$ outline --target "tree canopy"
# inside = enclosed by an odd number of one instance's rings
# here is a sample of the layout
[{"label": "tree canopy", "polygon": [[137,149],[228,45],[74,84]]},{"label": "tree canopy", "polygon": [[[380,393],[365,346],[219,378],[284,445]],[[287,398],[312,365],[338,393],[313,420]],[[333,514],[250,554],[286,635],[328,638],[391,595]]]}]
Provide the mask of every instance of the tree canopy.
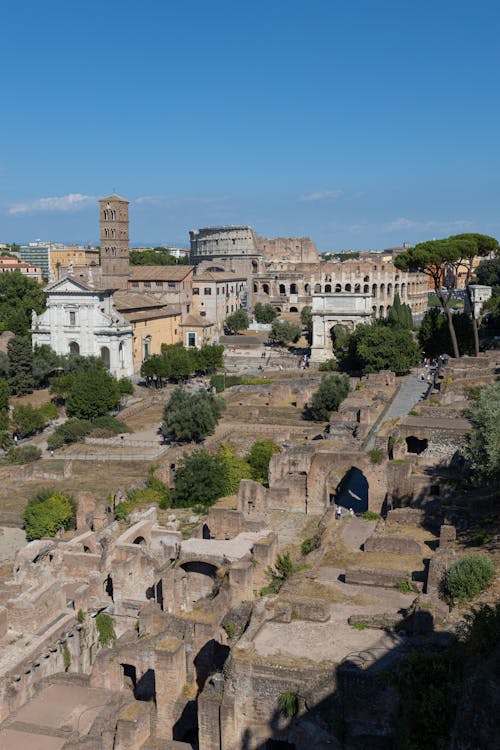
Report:
[{"label": "tree canopy", "polygon": [[276,310],[272,305],[268,303],[264,304],[257,302],[254,307],[254,317],[257,323],[265,324],[272,323],[274,319],[278,316],[278,312]]},{"label": "tree canopy", "polygon": [[236,333],[248,329],[250,321],[247,312],[242,309],[237,310],[226,318],[225,325],[231,330]]},{"label": "tree canopy", "polygon": [[91,421],[98,417],[106,414],[120,403],[121,393],[117,380],[105,369],[98,368],[75,374],[70,388],[66,406],[67,416]]},{"label": "tree canopy", "polygon": [[349,380],[346,375],[332,374],[323,376],[319,387],[313,394],[310,404],[306,407],[305,414],[306,418],[318,421],[328,421],[332,412],[337,411],[341,403],[349,393]]},{"label": "tree canopy", "polygon": [[359,325],[349,337],[347,357],[342,361],[352,369],[359,370],[364,374],[378,372],[382,370],[389,370],[399,374],[405,374],[420,361],[420,352],[411,332],[405,329],[389,325],[383,321],[376,321],[375,323]]},{"label": "tree canopy", "polygon": [[271,456],[275,453],[282,450],[274,441],[256,441],[253,445],[247,457],[247,461],[251,468],[251,478],[256,481],[266,484],[268,483],[268,473]]},{"label": "tree canopy", "polygon": [[272,322],[272,327],[269,336],[269,340],[276,344],[280,344],[285,346],[291,343],[296,343],[302,334],[301,327],[293,323],[283,320],[277,319]]},{"label": "tree canopy", "polygon": [[31,541],[46,536],[54,536],[61,528],[68,529],[74,526],[76,507],[72,497],[56,492],[51,492],[47,498],[41,493],[30,500],[23,514],[27,539]]},{"label": "tree canopy", "polygon": [[473,426],[465,453],[471,465],[471,475],[473,483],[479,487],[496,481],[500,478],[500,381],[495,382],[481,389],[478,399],[470,404],[468,411],[468,416]]},{"label": "tree canopy", "polygon": [[393,305],[392,305],[388,315],[388,321],[390,325],[400,328],[411,330],[413,326],[413,319],[410,306],[402,303],[398,293],[394,295]]},{"label": "tree canopy", "polygon": [[19,336],[28,336],[30,332],[32,313],[34,309],[38,315],[46,309],[46,296],[40,284],[35,280],[25,276],[19,270],[13,272],[0,274],[0,325],[2,330],[9,330]]},{"label": "tree canopy", "polygon": [[170,380],[175,382],[184,381],[194,373],[211,373],[223,366],[224,345],[215,344],[204,345],[200,349],[192,348],[186,349],[182,343],[170,345],[162,345],[161,354],[153,355],[143,362],[141,369],[141,375],[150,383],[154,378],[161,385],[164,380]]},{"label": "tree canopy", "polygon": [[221,397],[212,395],[203,390],[196,393],[189,393],[181,387],[176,387],[164,409],[163,420],[161,427],[162,433],[165,437],[173,437],[176,441],[187,442],[194,441],[198,442],[208,435],[214,432],[224,407],[224,402]]},{"label": "tree canopy", "polygon": [[[425,313],[418,331],[418,341],[425,354],[430,357],[436,357],[444,354],[453,355],[453,348],[446,316],[438,307],[432,307]],[[463,313],[454,313],[454,326],[460,355],[472,354],[474,350],[474,339],[471,319],[468,315]]]},{"label": "tree canopy", "polygon": [[199,504],[205,506],[209,506],[219,498],[229,494],[230,489],[228,480],[227,471],[224,460],[221,456],[213,456],[204,450],[200,449],[180,462],[175,474],[175,484],[172,494],[172,505],[182,507]]},{"label": "tree canopy", "polygon": [[[28,394],[32,392],[34,388],[33,365],[33,353],[30,339],[25,336],[16,336],[8,342],[7,349],[9,361],[9,374],[8,381],[11,392],[19,396]],[[1,275],[0,280],[4,277]],[[12,274],[4,274],[7,276]]]},{"label": "tree canopy", "polygon": [[171,254],[171,248],[159,246],[154,248],[145,250],[131,250],[129,255],[131,265],[148,265],[152,266],[171,265],[189,265],[189,255],[186,255],[180,258],[177,258]]}]

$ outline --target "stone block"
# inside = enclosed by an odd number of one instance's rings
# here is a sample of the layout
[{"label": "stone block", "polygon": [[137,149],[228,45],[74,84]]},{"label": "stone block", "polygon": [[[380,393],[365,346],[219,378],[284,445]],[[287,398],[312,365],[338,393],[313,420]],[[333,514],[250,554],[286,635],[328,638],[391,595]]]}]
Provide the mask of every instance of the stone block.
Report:
[{"label": "stone block", "polygon": [[364,552],[379,552],[393,554],[422,555],[421,545],[412,537],[406,536],[388,536],[381,534],[373,534],[364,542]]},{"label": "stone block", "polygon": [[456,528],[451,525],[447,525],[443,524],[440,528],[439,549],[454,549],[456,541]]},{"label": "stone block", "polygon": [[401,581],[407,581],[410,576],[408,572],[402,571],[383,569],[374,569],[367,568],[359,569],[347,570],[345,574],[345,584],[351,584],[391,588],[397,588]]},{"label": "stone block", "polygon": [[114,750],[130,750],[130,748],[141,747],[150,735],[150,708],[148,703],[136,701],[125,707],[121,712],[117,723],[115,740],[114,745]]}]

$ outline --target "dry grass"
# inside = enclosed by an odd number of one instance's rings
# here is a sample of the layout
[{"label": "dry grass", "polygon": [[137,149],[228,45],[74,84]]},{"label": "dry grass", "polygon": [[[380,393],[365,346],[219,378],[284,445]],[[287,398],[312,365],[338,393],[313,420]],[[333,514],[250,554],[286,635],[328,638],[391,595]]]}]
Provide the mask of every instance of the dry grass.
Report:
[{"label": "dry grass", "polygon": [[52,399],[48,389],[43,389],[41,390],[37,390],[30,394],[21,397],[11,396],[10,401],[11,405],[15,407],[19,405],[31,405],[35,408],[38,408]]},{"label": "dry grass", "polygon": [[359,606],[367,606],[375,603],[375,600],[362,594],[357,594],[353,595],[342,592],[337,586],[323,583],[304,577],[297,586],[293,587],[293,594],[288,595],[293,602],[293,597],[301,597],[317,599],[330,603],[348,603]]},{"label": "dry grass", "polygon": [[[72,476],[67,479],[40,481],[15,481],[8,478],[8,470],[0,468],[0,510],[6,512],[22,512],[27,503],[28,498],[34,494],[41,485],[53,487],[62,492],[75,495],[81,491],[87,491],[93,493],[98,499],[105,500],[119,488],[124,490],[133,485],[146,479],[149,462],[102,462],[74,461],[72,465]],[[52,462],[46,466],[47,471],[56,471],[62,475],[62,461]]]},{"label": "dry grass", "polygon": [[421,569],[423,565],[422,557],[413,555],[409,555],[391,554],[379,552],[370,552],[354,551],[349,549],[342,540],[336,540],[333,546],[327,545],[321,564],[325,566],[330,566],[342,569],[355,568],[383,568],[393,570],[404,570],[411,571]]},{"label": "dry grass", "polygon": [[158,426],[162,420],[164,408],[164,404],[150,404],[144,406],[144,409],[128,418],[125,414],[122,419],[132,431],[135,432],[150,426]]}]

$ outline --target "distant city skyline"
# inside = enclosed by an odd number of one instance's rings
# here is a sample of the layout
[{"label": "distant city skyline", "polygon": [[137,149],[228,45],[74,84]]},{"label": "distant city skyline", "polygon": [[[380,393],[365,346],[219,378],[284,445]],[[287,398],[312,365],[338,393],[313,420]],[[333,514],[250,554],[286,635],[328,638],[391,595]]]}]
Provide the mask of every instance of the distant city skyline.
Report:
[{"label": "distant city skyline", "polygon": [[407,4],[390,0],[335,3],[330,0],[280,0],[242,4],[228,1],[183,3],[108,1],[105,14],[98,0],[75,6],[23,0],[5,7],[2,19],[2,152],[0,156],[0,242],[29,242],[36,238],[81,243],[98,240],[97,198],[115,191],[131,200],[131,243],[189,245],[188,230],[202,226],[248,224],[261,236],[310,236],[320,251],[381,249],[469,230],[500,236],[500,140],[497,135],[500,101],[496,94],[500,55],[497,39],[500,11],[494,0]]}]

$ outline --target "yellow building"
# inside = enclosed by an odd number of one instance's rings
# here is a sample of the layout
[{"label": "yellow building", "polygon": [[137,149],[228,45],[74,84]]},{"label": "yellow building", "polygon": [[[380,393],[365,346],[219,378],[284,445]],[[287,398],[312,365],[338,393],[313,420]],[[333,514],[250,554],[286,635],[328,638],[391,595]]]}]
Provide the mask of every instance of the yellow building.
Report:
[{"label": "yellow building", "polygon": [[65,246],[51,247],[49,255],[49,261],[50,271],[53,273],[56,280],[64,275],[64,270],[67,270],[70,263],[72,264],[74,269],[94,265],[99,266],[99,250],[91,247],[79,246]]},{"label": "yellow building", "polygon": [[134,370],[139,371],[144,360],[153,355],[161,353],[161,344],[173,344],[182,341],[181,310],[178,305],[165,305],[153,296],[149,294],[124,291],[117,291],[113,296],[115,308],[131,323],[133,330],[133,352]]}]

